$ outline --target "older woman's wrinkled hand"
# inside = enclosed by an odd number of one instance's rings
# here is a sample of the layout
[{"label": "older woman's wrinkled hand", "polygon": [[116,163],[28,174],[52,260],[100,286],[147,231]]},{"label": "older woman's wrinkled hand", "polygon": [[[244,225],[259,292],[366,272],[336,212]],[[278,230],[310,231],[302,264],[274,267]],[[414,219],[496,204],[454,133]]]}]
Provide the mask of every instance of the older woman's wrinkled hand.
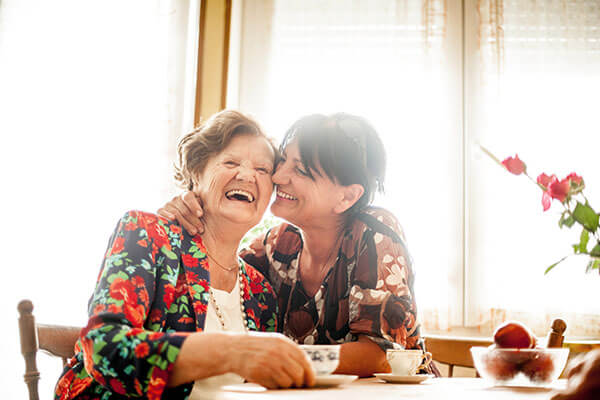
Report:
[{"label": "older woman's wrinkled hand", "polygon": [[573,359],[569,365],[567,373],[568,381],[567,388],[553,396],[551,400],[587,400],[600,399],[600,349],[590,352],[577,358]]},{"label": "older woman's wrinkled hand", "polygon": [[203,215],[203,210],[199,200],[193,192],[187,191],[182,194],[175,197],[157,211],[158,214],[170,220],[176,220],[182,225],[184,229],[192,235],[204,232],[204,225],[201,219]]},{"label": "older woman's wrinkled hand", "polygon": [[257,383],[270,389],[309,386],[313,386],[315,381],[315,372],[306,353],[293,341],[281,334],[275,333],[249,333],[235,338],[230,348],[232,365],[230,369],[250,382]]}]

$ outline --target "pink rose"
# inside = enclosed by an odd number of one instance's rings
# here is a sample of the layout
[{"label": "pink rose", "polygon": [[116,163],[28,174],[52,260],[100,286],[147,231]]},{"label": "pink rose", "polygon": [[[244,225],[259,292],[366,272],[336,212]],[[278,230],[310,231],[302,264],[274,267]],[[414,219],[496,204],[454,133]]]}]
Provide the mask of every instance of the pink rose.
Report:
[{"label": "pink rose", "polygon": [[508,171],[512,173],[512,174],[519,175],[526,171],[526,166],[524,162],[523,161],[519,159],[518,155],[515,155],[515,157],[509,157],[502,161],[502,163]]},{"label": "pink rose", "polygon": [[564,202],[569,192],[570,186],[570,180],[566,178],[560,181],[556,180],[551,181],[548,187],[548,193],[553,199],[557,199],[562,202]]},{"label": "pink rose", "polygon": [[575,186],[578,186],[582,184],[583,183],[583,179],[582,177],[577,175],[576,173],[572,172],[564,179],[566,179],[575,184]]},{"label": "pink rose", "polygon": [[542,199],[543,211],[547,211],[551,206],[551,203],[552,199],[548,192],[546,191],[544,191],[542,197]]},{"label": "pink rose", "polygon": [[555,175],[550,175],[552,176],[546,175],[544,172],[537,177],[537,183],[543,186],[547,189],[551,181],[557,179]]}]

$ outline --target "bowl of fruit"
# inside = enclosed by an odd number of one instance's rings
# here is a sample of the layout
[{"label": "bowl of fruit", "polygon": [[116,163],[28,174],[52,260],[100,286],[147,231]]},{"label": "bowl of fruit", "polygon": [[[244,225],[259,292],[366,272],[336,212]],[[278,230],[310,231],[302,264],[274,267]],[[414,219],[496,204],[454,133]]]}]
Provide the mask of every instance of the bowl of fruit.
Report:
[{"label": "bowl of fruit", "polygon": [[569,352],[569,348],[550,348],[538,346],[538,340],[525,325],[515,321],[508,321],[498,327],[494,334],[494,343],[488,347],[472,347],[471,352],[475,367],[481,377],[490,381],[495,385],[518,386],[547,386],[556,380],[562,372],[565,366]]}]

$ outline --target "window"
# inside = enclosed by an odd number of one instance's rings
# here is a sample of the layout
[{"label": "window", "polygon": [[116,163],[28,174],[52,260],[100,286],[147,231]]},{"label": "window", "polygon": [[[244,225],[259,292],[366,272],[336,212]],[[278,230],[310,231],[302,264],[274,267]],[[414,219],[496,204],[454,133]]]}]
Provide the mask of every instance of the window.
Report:
[{"label": "window", "polygon": [[567,234],[556,228],[557,217],[542,213],[539,190],[525,179],[510,176],[477,150],[481,143],[502,157],[517,153],[527,161],[532,173],[553,172],[563,176],[574,170],[587,179],[590,199],[600,199],[594,192],[599,173],[594,167],[598,145],[598,122],[592,109],[600,80],[598,1],[590,1],[548,2],[467,0],[460,2],[430,1],[272,1],[245,1],[240,12],[241,35],[238,97],[231,103],[256,114],[271,133],[279,137],[293,121],[306,113],[344,111],[366,116],[378,129],[388,149],[387,195],[378,202],[395,213],[403,225],[417,269],[417,294],[421,317],[427,330],[447,330],[454,326],[474,327],[488,333],[501,318],[518,318],[532,325],[539,334],[545,334],[552,316],[566,316],[570,334],[599,335],[598,306],[589,300],[597,290],[598,274],[585,275],[585,262],[575,259],[544,277],[544,268],[571,251]]},{"label": "window", "polygon": [[[5,316],[0,344],[2,387],[1,398],[26,398],[26,387],[22,380],[24,365],[19,351],[16,305],[21,298],[32,299],[39,323],[83,325],[87,318],[86,308],[109,237],[119,218],[129,209],[156,210],[175,189],[172,185],[172,163],[177,137],[186,126],[184,116],[185,88],[195,89],[193,84],[185,84],[187,29],[191,26],[190,38],[197,37],[197,1],[183,7],[177,2],[139,0],[123,2],[82,2],[75,0],[37,1],[5,0],[0,5],[0,157],[3,190],[2,201],[3,284],[0,299]],[[59,361],[40,355],[38,363],[41,372],[40,391],[43,397],[49,397],[61,369]],[[196,23],[188,26],[188,17]]]}]

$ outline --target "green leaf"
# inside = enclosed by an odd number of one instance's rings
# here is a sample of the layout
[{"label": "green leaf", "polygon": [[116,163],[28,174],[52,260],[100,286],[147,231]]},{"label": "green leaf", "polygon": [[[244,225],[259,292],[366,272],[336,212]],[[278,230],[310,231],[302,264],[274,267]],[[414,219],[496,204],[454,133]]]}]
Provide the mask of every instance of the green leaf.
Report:
[{"label": "green leaf", "polygon": [[580,237],[580,243],[578,244],[574,244],[573,246],[574,252],[578,254],[583,253],[587,253],[587,245],[589,241],[589,234],[587,230],[583,228]]},{"label": "green leaf", "polygon": [[175,360],[179,352],[179,350],[177,347],[170,345],[169,344],[167,351],[166,357],[168,361],[172,363],[176,361]]},{"label": "green leaf", "polygon": [[93,344],[94,352],[94,353],[98,354],[106,345],[107,343],[103,340],[95,340]]},{"label": "green leaf", "polygon": [[147,362],[152,365],[158,365],[158,364],[161,360],[160,356],[157,354],[152,354],[147,358]]},{"label": "green leaf", "polygon": [[595,258],[591,258],[586,267],[586,273],[588,273],[595,269],[596,269],[600,268],[600,259]]},{"label": "green leaf", "polygon": [[125,338],[125,332],[122,331],[122,332],[117,333],[112,339],[112,343],[119,342],[124,338]]},{"label": "green leaf", "polygon": [[162,370],[167,370],[169,364],[167,360],[163,359],[162,359],[155,365]]},{"label": "green leaf", "polygon": [[562,262],[567,258],[570,256],[566,256],[562,258],[557,262],[551,265],[545,270],[544,275],[545,275],[555,267]]},{"label": "green leaf", "polygon": [[167,245],[163,245],[161,248],[161,252],[167,256],[168,258],[172,260],[176,260],[177,259],[177,255],[169,249],[165,246]]},{"label": "green leaf", "polygon": [[575,220],[584,226],[584,228],[591,232],[595,232],[599,225],[599,216],[589,205],[585,205],[579,202],[578,202],[573,212],[573,216]]},{"label": "green leaf", "polygon": [[567,228],[571,228],[575,223],[576,222],[573,216],[569,215],[565,218],[566,213],[563,213],[563,214],[560,219],[558,224],[560,228],[564,227],[565,225]]},{"label": "green leaf", "polygon": [[596,257],[600,257],[600,243],[598,243],[589,253],[591,256]]},{"label": "green leaf", "polygon": [[129,278],[129,277],[124,271],[120,271],[115,274],[111,274],[107,279],[108,284],[109,283],[112,283],[115,279],[120,278],[124,280],[130,279]]}]

